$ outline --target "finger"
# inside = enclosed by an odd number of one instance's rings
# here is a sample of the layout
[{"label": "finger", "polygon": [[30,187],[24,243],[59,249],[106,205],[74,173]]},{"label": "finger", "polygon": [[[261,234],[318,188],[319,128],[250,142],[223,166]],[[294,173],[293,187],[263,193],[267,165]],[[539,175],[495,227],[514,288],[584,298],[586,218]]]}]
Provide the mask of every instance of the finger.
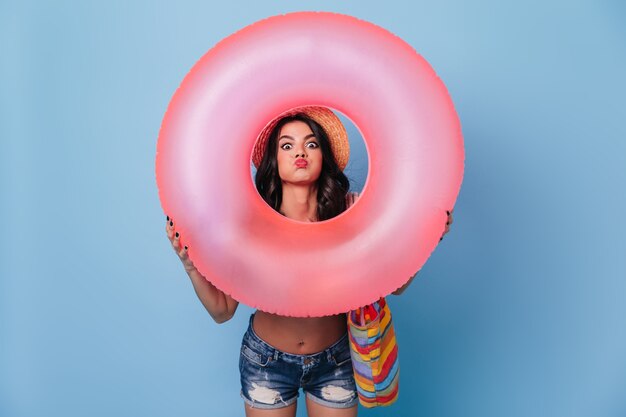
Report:
[{"label": "finger", "polygon": [[172,240],[174,232],[174,226],[173,221],[168,215],[166,226],[166,231],[169,239]]},{"label": "finger", "polygon": [[178,252],[178,256],[179,256],[181,260],[186,261],[188,258],[188,248],[185,244]]},{"label": "finger", "polygon": [[184,245],[178,254],[186,270],[189,271],[193,270],[195,267],[188,254],[188,247]]},{"label": "finger", "polygon": [[180,249],[180,234],[177,232],[175,232],[174,236],[171,241],[172,241],[172,245],[175,251],[178,252]]},{"label": "finger", "polygon": [[445,225],[446,227],[444,234],[448,232],[449,228],[453,221],[452,216],[452,211],[448,211],[448,209],[446,212],[448,217],[447,218]]}]

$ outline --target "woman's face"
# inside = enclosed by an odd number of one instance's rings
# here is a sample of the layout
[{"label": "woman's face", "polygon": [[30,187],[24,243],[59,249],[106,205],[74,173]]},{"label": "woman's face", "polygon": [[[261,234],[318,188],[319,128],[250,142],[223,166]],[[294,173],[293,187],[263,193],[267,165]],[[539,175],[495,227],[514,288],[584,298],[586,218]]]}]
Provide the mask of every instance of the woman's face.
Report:
[{"label": "woman's face", "polygon": [[318,139],[314,135],[307,123],[300,121],[293,121],[285,124],[281,129],[278,136],[277,160],[279,175],[282,181],[302,185],[315,183],[318,179],[321,171],[323,158]]}]

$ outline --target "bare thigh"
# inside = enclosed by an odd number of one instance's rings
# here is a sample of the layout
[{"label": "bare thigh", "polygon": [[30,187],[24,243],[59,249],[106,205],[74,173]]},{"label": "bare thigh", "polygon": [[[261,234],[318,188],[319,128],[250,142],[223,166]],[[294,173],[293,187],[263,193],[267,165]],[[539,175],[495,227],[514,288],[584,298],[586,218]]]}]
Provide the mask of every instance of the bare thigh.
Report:
[{"label": "bare thigh", "polygon": [[244,402],[246,417],[295,417],[296,413],[297,401],[292,404],[286,407],[275,409],[267,409],[251,408],[248,404]]},{"label": "bare thigh", "polygon": [[333,408],[324,406],[309,399],[305,394],[308,417],[356,417],[358,409],[358,404],[352,407],[348,408]]}]

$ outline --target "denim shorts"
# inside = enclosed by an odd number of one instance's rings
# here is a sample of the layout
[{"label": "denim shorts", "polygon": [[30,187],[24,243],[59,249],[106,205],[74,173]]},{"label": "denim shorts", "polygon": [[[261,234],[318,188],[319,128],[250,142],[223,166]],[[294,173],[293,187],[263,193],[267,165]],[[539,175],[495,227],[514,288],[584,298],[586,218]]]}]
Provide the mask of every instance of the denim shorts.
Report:
[{"label": "denim shorts", "polygon": [[349,408],[359,403],[354,377],[347,332],[337,341],[321,352],[301,355],[282,352],[261,339],[253,330],[254,312],[250,317],[248,328],[243,337],[239,365],[241,380],[241,389],[240,394],[244,401],[252,407],[263,409],[272,409],[285,407],[297,402],[300,387],[311,400],[328,407],[337,408]]}]

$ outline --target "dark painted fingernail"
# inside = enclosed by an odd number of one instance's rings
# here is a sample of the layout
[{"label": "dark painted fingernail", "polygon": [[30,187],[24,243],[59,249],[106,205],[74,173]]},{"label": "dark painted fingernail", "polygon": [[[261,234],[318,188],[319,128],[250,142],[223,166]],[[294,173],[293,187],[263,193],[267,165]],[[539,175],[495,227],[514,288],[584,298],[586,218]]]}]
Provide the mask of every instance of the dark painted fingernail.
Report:
[{"label": "dark painted fingernail", "polygon": [[441,241],[443,238],[443,236],[442,236],[439,241]]},{"label": "dark painted fingernail", "polygon": [[170,226],[173,226],[173,222],[171,220],[170,222]]},{"label": "dark painted fingernail", "polygon": [[184,249],[186,250],[189,248],[186,246],[184,246]]},{"label": "dark painted fingernail", "polygon": [[446,225],[449,225],[450,224],[449,220],[447,223],[446,221]]},{"label": "dark painted fingernail", "polygon": [[171,220],[170,219],[168,215],[167,217],[167,221]]},{"label": "dark painted fingernail", "polygon": [[177,239],[179,237],[179,233],[177,231],[175,235],[176,237]]},{"label": "dark painted fingernail", "polygon": [[446,210],[448,211],[446,211],[447,215],[450,215],[450,211]]}]

